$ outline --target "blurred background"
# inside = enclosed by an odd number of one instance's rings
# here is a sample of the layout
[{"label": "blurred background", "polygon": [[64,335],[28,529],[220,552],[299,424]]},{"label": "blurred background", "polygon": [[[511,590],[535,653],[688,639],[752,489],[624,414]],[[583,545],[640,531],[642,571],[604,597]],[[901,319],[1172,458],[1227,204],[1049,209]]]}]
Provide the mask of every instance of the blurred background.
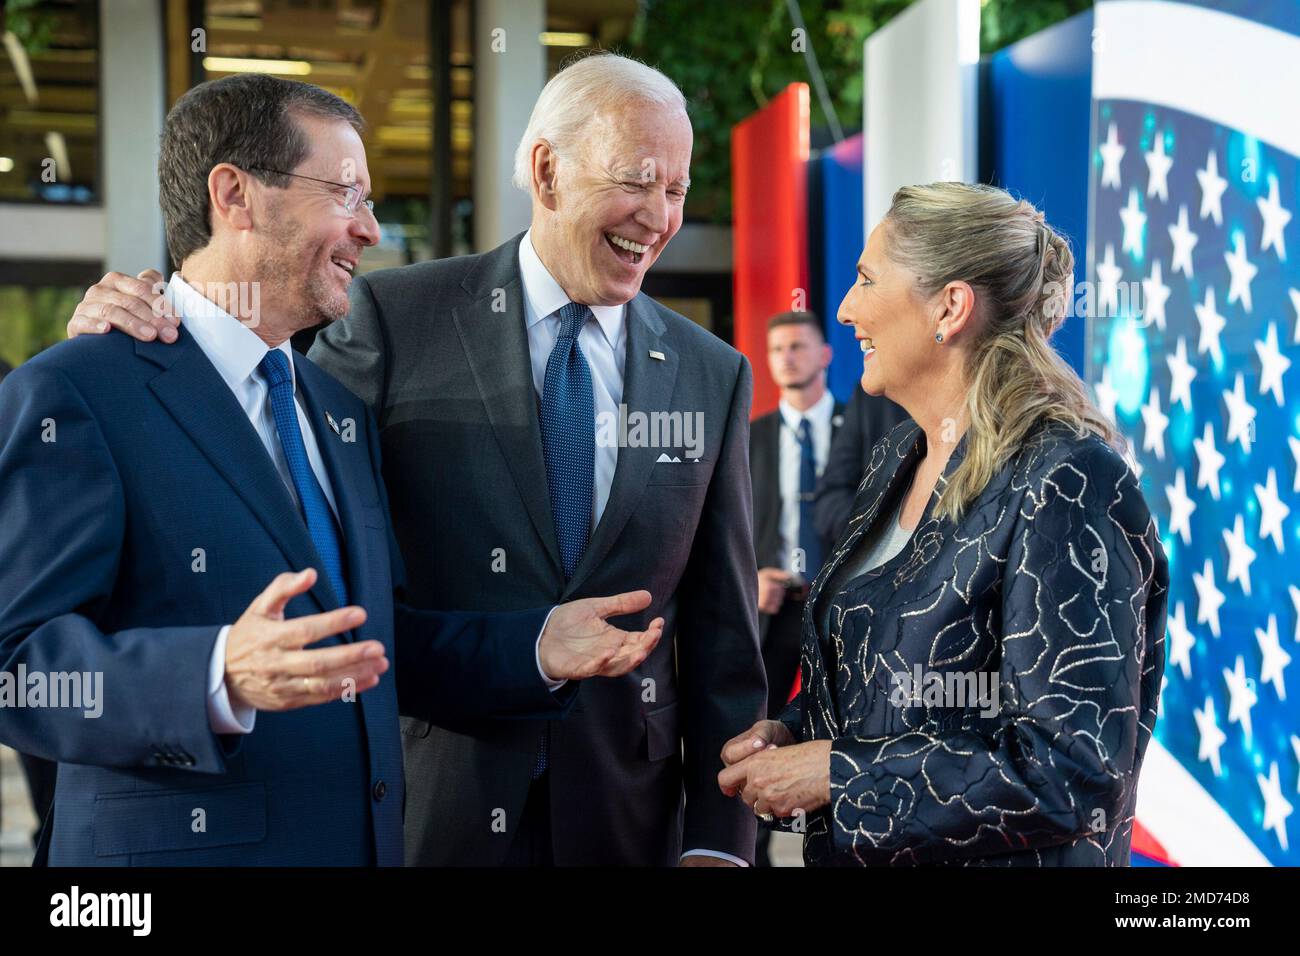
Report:
[{"label": "blurred background", "polygon": [[[1300,864],[1300,706],[1284,680],[1300,641],[1300,577],[1288,559],[1300,546],[1300,200],[1300,5],[1293,0],[697,0],[7,0],[0,49],[0,372],[58,341],[81,294],[106,271],[167,267],[156,189],[156,148],[166,110],[193,84],[246,70],[273,73],[322,85],[357,105],[370,125],[366,146],[383,241],[364,255],[360,271],[491,249],[528,226],[529,198],[509,184],[514,150],[543,84],[575,53],[612,49],[656,65],[683,88],[696,135],[685,224],[650,272],[643,290],[743,351],[755,369],[754,415],[775,409],[778,394],[766,367],[766,320],[782,311],[819,314],[834,352],[828,384],[840,401],[853,395],[862,364],[855,341],[833,318],[865,239],[900,184],[946,180],[995,183],[1036,204],[1075,248],[1077,288],[1070,315],[1052,341],[1134,447],[1133,463],[1171,563],[1167,655],[1161,710],[1140,782],[1134,864]],[[0,749],[3,814],[0,862],[24,862],[35,818],[12,753]],[[778,862],[798,862],[788,840],[773,849]]]},{"label": "blurred background", "polygon": [[[686,225],[656,266],[646,291],[728,339],[732,328],[730,133],[733,126],[792,84],[809,82],[808,58],[792,49],[788,0],[49,0],[7,0],[0,64],[0,357],[14,365],[63,337],[63,326],[84,289],[111,268],[133,273],[166,264],[155,197],[156,142],[165,112],[191,85],[238,71],[261,71],[302,79],[328,88],[356,105],[371,125],[366,144],[384,242],[364,255],[362,270],[489,249],[527,226],[527,198],[508,184],[513,151],[542,84],[575,52],[597,47],[629,53],[658,66],[681,85],[690,100],[696,139]],[[862,63],[864,38],[909,5],[907,0],[799,0],[798,9],[824,74],[833,127],[821,99],[814,99],[810,119],[814,148],[855,134],[862,125]],[[981,39],[986,54],[1091,5],[1089,0],[988,0],[981,5]]]}]

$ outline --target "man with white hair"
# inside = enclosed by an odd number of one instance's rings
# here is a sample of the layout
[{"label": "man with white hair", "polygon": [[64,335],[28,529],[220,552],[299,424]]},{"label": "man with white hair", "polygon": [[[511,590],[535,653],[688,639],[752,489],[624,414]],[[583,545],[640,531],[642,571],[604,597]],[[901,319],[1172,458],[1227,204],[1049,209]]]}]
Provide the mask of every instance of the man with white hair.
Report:
[{"label": "man with white hair", "polygon": [[[764,715],[767,687],[758,644],[748,436],[753,377],[744,357],[710,333],[640,293],[643,277],[681,225],[693,136],[681,91],[661,73],[631,59],[605,54],[580,59],[546,84],[518,148],[514,181],[532,195],[532,228],[490,252],[368,273],[350,283],[350,316],[320,334],[309,357],[367,402],[378,418],[393,524],[407,566],[410,602],[442,609],[515,610],[597,594],[646,588],[655,600],[643,613],[612,622],[633,630],[662,615],[665,638],[641,666],[622,678],[584,680],[569,720],[548,730],[541,720],[474,720],[447,727],[404,715],[406,862],[418,865],[744,865],[752,863],[756,821],[748,806],[722,795],[717,784],[722,744]],[[109,307],[102,317],[123,327],[137,321]]]},{"label": "man with white hair", "polygon": [[310,355],[377,411],[395,524],[417,601],[441,608],[511,609],[644,587],[656,597],[643,616],[668,621],[660,648],[629,676],[583,682],[571,720],[549,732],[541,722],[480,721],[447,728],[405,718],[407,862],[422,864],[642,864],[752,861],[755,819],[742,803],[722,797],[716,783],[721,746],[765,708],[765,679],[758,645],[748,450],[752,374],[744,357],[711,334],[640,293],[643,277],[681,225],[693,137],[682,94],[663,74],[628,58],[602,54],[580,60],[555,76],[543,90],[517,151],[514,182],[532,194],[532,228],[490,253],[371,273],[353,282],[351,315],[319,338]]}]

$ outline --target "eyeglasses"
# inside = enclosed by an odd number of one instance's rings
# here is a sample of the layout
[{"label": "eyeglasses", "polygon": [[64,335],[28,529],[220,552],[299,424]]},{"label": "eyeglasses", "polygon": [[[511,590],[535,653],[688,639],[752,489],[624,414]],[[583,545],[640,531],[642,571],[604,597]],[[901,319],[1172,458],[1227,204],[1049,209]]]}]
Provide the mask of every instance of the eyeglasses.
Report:
[{"label": "eyeglasses", "polygon": [[363,206],[374,215],[374,203],[371,199],[361,200],[362,190],[358,184],[352,184],[340,183],[303,175],[262,167],[254,166],[250,169],[316,182],[341,188],[346,190],[343,201],[343,207],[349,216],[355,216],[358,206]]}]

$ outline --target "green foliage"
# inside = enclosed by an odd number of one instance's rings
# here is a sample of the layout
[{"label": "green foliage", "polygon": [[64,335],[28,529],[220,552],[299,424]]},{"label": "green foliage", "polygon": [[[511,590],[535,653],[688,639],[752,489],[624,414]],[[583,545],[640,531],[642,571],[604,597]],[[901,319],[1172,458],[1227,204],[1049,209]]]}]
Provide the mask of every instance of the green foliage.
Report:
[{"label": "green foliage", "polygon": [[46,348],[64,340],[66,336],[66,325],[83,295],[84,290],[58,287],[27,288],[3,285],[0,289],[0,333],[0,358],[14,367]]},{"label": "green foliage", "polygon": [[47,49],[51,42],[56,21],[56,15],[48,10],[39,9],[42,5],[42,0],[8,0],[4,5],[4,28],[15,35],[23,47],[30,53],[38,53]]},{"label": "green foliage", "polygon": [[[804,54],[795,48],[794,26],[785,0],[643,0],[626,51],[655,66],[676,81],[686,95],[695,132],[691,189],[686,210],[688,218],[727,222],[730,218],[730,132],[732,127],[793,82],[811,82]],[[810,46],[816,54],[836,116],[845,130],[860,129],[863,97],[863,48],[866,37],[910,5],[911,0],[799,0]],[[982,48],[987,54],[1091,6],[1093,0],[986,0],[982,8]],[[810,97],[813,128],[829,126],[815,90]]]}]

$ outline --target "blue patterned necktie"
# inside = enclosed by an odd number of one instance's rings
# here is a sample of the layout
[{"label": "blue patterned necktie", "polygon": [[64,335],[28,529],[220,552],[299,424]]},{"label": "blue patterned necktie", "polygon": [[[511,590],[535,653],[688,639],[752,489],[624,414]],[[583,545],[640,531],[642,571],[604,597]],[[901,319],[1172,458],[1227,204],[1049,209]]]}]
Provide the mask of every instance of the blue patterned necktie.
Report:
[{"label": "blue patterned necktie", "polygon": [[322,564],[322,570],[330,581],[341,606],[349,603],[343,564],[341,537],[329,504],[308,460],[294,402],[293,383],[288,359],[280,349],[271,349],[259,363],[258,370],[267,383],[277,432],[297,493],[303,517]]},{"label": "blue patterned necktie", "polygon": [[814,515],[814,503],[817,475],[811,432],[811,422],[805,417],[800,420],[798,431],[798,439],[800,450],[799,511],[799,547],[804,551],[805,561],[804,579],[810,582],[814,580],[821,567],[823,559],[821,542],[815,526]]},{"label": "blue patterned necktie", "polygon": [[540,414],[540,426],[552,513],[566,579],[571,579],[588,545],[593,504],[595,442],[594,398],[590,369],[578,342],[579,331],[592,314],[586,305],[570,303],[559,310],[560,331],[547,362]]},{"label": "blue patterned necktie", "polygon": [[[591,372],[578,342],[578,335],[591,313],[587,306],[571,302],[559,310],[560,330],[547,362],[540,413],[540,426],[551,508],[566,580],[571,579],[588,545],[593,505],[595,444],[594,399]],[[532,776],[537,780],[549,765],[549,724],[542,735]]]}]

